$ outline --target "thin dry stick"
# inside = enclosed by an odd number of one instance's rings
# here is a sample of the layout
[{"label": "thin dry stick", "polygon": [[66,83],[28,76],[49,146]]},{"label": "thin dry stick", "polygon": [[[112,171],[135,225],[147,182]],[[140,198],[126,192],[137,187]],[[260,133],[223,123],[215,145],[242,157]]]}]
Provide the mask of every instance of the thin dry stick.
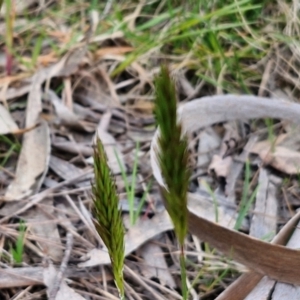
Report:
[{"label": "thin dry stick", "polygon": [[138,275],[127,266],[125,264],[125,271],[129,273],[141,286],[147,290],[153,295],[155,299],[160,300],[165,300],[165,298],[161,297],[156,291],[147,284],[144,281],[141,276]]},{"label": "thin dry stick", "polygon": [[21,292],[19,293],[21,294],[17,294],[19,295],[15,297],[14,300],[18,300],[23,299],[25,298],[25,294],[26,296],[29,292],[31,288],[32,289],[33,286],[30,286],[26,288]]},{"label": "thin dry stick", "polygon": [[87,281],[88,280],[81,279],[81,282],[85,285],[90,289],[95,291],[105,296],[107,300],[108,299],[115,300],[120,300],[118,299],[120,298],[116,297],[108,292],[104,291],[104,290],[99,288],[92,284]]},{"label": "thin dry stick", "polygon": [[182,300],[182,297],[176,292],[156,282],[150,279],[144,277],[143,280],[150,285],[154,286],[155,288],[159,289],[163,292],[167,293],[168,294],[174,299]]},{"label": "thin dry stick", "polygon": [[59,183],[55,186],[41,192],[40,193],[30,197],[28,200],[29,201],[25,206],[13,213],[4,217],[0,220],[0,224],[4,223],[9,220],[9,219],[26,211],[30,208],[42,201],[43,199],[56,190],[66,185],[71,184],[75,182],[80,179],[84,178],[86,175],[91,174],[93,170],[89,170],[83,174],[81,174],[67,180],[63,181]]},{"label": "thin dry stick", "polygon": [[71,251],[73,244],[73,235],[69,233],[67,234],[67,238],[65,254],[61,263],[61,265],[59,271],[58,271],[56,280],[53,286],[53,287],[49,293],[49,300],[55,300],[58,292],[62,283],[67,267],[68,262],[70,257]]},{"label": "thin dry stick", "polygon": [[131,286],[131,285],[125,282],[124,282],[126,290],[134,295],[134,298],[137,300],[143,300]]},{"label": "thin dry stick", "polygon": [[103,243],[97,234],[96,229],[94,232],[93,227],[92,229],[88,221],[75,204],[73,200],[69,195],[65,195],[65,197],[70,205],[74,210],[80,218],[82,222],[86,225],[86,228],[90,231],[93,236],[95,236],[98,241],[98,242]]}]

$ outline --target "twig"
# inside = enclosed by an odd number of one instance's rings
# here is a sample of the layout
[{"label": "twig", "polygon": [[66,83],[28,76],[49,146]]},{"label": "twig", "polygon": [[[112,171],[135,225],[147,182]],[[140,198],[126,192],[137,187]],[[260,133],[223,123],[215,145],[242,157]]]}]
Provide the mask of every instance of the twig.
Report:
[{"label": "twig", "polygon": [[73,244],[73,235],[69,233],[67,234],[67,238],[65,254],[61,263],[60,269],[59,269],[55,283],[54,283],[52,288],[49,293],[49,300],[55,300],[56,297],[62,283],[67,267],[68,262],[70,257],[71,251]]}]

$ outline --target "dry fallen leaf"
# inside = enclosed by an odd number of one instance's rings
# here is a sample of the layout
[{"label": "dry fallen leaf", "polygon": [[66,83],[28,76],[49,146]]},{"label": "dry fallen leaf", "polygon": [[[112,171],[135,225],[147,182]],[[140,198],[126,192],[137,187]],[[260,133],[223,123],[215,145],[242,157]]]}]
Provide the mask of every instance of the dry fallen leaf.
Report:
[{"label": "dry fallen leaf", "polygon": [[[50,154],[50,136],[48,124],[44,120],[40,119],[40,112],[42,111],[41,98],[41,79],[35,75],[28,98],[26,114],[26,127],[33,126],[39,122],[40,125],[25,133],[23,137],[22,147],[17,166],[15,178],[8,188],[3,200],[10,201],[22,200],[25,197],[38,192],[40,188],[48,169]],[[43,200],[43,204],[50,206],[46,213],[39,207],[32,208],[21,216],[26,221],[34,221],[29,230],[37,237],[37,243],[44,253],[47,253],[54,261],[59,261],[62,255],[62,247],[60,237],[56,223],[52,222],[47,224],[43,221],[54,219],[48,214],[54,212],[53,203],[53,198]],[[5,213],[15,208],[14,203],[7,203],[0,212]],[[51,243],[47,242],[51,239]],[[55,247],[52,246],[54,242]]]},{"label": "dry fallen leaf", "polygon": [[[59,176],[63,179],[65,180],[70,179],[77,175],[79,176],[83,174],[84,172],[82,169],[77,167],[73,164],[67,161],[66,161],[54,156],[51,156],[50,159],[49,167]],[[78,187],[82,187],[90,185],[90,178],[91,177],[87,176],[86,180],[83,180],[75,184]]]},{"label": "dry fallen leaf", "polygon": [[291,150],[283,146],[275,145],[273,150],[270,141],[263,141],[257,143],[251,150],[251,152],[259,155],[264,164],[269,165],[284,173],[292,175],[299,174],[300,168],[300,152],[294,151],[296,150]]},{"label": "dry fallen leaf", "polygon": [[[77,300],[86,300],[82,296],[77,293],[65,283],[65,280],[63,280],[56,295],[55,299],[50,299],[53,300],[64,300],[68,299]],[[49,293],[52,289],[56,281],[57,273],[52,263],[49,263],[48,267],[44,268],[43,275],[43,279],[44,283],[47,287],[47,294],[49,298]]]},{"label": "dry fallen leaf", "polygon": [[197,166],[202,170],[206,172],[208,166],[211,161],[212,157],[216,150],[220,147],[221,143],[221,139],[214,129],[210,127],[207,128],[201,132],[198,144],[198,157]]},{"label": "dry fallen leaf", "polygon": [[46,98],[51,101],[51,102],[55,108],[56,113],[57,117],[57,123],[60,124],[79,130],[89,132],[94,132],[95,128],[94,124],[92,124],[83,120],[80,120],[79,116],[78,116],[66,106],[56,94],[56,93],[51,90],[49,90],[47,94],[48,95],[45,95]]},{"label": "dry fallen leaf", "polygon": [[39,126],[25,133],[23,137],[21,153],[18,160],[15,178],[9,186],[5,194],[4,199],[6,201],[14,201],[19,200],[34,193],[39,190],[48,169],[48,165],[50,156],[50,136],[48,124],[44,121],[40,119],[39,115],[42,110],[41,99],[41,86],[42,82],[40,78],[36,75],[33,80],[28,98],[26,114],[26,127],[31,127],[40,122]]},{"label": "dry fallen leaf", "polygon": [[222,177],[227,178],[232,162],[232,157],[228,156],[224,158],[218,155],[214,155],[212,159],[211,163],[208,168],[210,173],[212,173],[216,175],[218,177]]},{"label": "dry fallen leaf", "polygon": [[[151,239],[157,235],[163,232],[173,229],[173,226],[169,217],[166,211],[164,211],[156,215],[151,219],[139,219],[135,225],[128,230],[125,236],[125,256],[126,256],[135,250],[147,241]],[[81,259],[89,259],[82,263],[78,264],[79,267],[89,267],[98,265],[109,264],[110,260],[107,250],[103,249],[93,249]]]},{"label": "dry fallen leaf", "polygon": [[100,59],[99,58],[106,55],[107,54],[113,54],[117,55],[124,54],[130,52],[132,52],[134,49],[135,48],[126,46],[128,47],[122,46],[124,47],[107,47],[98,49],[94,54],[96,57],[96,59]]},{"label": "dry fallen leaf", "polygon": [[115,139],[107,130],[109,124],[111,119],[112,113],[108,110],[103,116],[97,128],[97,133],[96,133],[101,140],[105,150],[107,156],[108,162],[108,164],[112,172],[112,174],[121,174],[121,169],[118,160],[119,158],[121,165],[122,165],[125,172],[126,172],[126,166],[124,162],[124,158],[122,153]]},{"label": "dry fallen leaf", "polygon": [[41,84],[48,80],[49,80],[53,77],[58,77],[69,76],[78,70],[78,66],[82,60],[86,52],[86,47],[85,45],[72,49],[67,52],[65,56],[61,58],[58,62],[48,67],[39,69],[31,78],[28,78],[23,82],[22,87],[17,88],[13,87],[6,89],[1,97],[6,100],[22,96],[30,91],[32,87],[32,83],[33,83],[38,79],[39,83]]},{"label": "dry fallen leaf", "polygon": [[38,206],[32,208],[22,215],[22,218],[26,220],[29,223],[33,223],[29,228],[30,232],[35,236],[37,240],[36,243],[43,253],[44,253],[57,263],[61,260],[63,253],[63,247],[61,243],[60,235],[57,227],[57,223],[54,221],[52,216],[54,215],[55,211],[52,197],[48,197],[41,202]]},{"label": "dry fallen leaf", "polygon": [[0,134],[2,135],[14,132],[18,130],[19,129],[17,125],[11,116],[9,112],[4,106],[0,104]]},{"label": "dry fallen leaf", "polygon": [[17,166],[15,178],[9,186],[4,197],[4,201],[14,201],[19,200],[38,191],[41,185],[48,167],[49,156],[50,152],[50,144],[49,129],[47,123],[41,120],[40,126],[24,134],[23,139],[22,147]]},{"label": "dry fallen leaf", "polygon": [[146,277],[151,279],[152,278],[158,278],[161,284],[166,285],[173,289],[176,288],[176,284],[171,274],[168,266],[166,262],[164,253],[160,246],[152,242],[153,243],[148,243],[143,246],[139,251],[145,262],[140,266],[142,274]]}]

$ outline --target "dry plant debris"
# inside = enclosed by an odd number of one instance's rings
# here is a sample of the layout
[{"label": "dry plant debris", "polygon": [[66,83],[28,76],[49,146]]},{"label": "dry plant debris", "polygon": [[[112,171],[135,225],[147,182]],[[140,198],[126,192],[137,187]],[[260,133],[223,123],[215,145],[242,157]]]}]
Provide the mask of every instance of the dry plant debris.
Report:
[{"label": "dry plant debris", "polygon": [[[109,165],[115,177],[125,228],[125,285],[126,299],[181,299],[179,257],[172,224],[164,208],[159,189],[163,182],[151,148],[155,142],[155,119],[153,115],[154,81],[162,63],[167,63],[176,84],[180,116],[188,133],[192,171],[188,195],[189,235],[186,239],[187,273],[191,299],[298,299],[300,285],[297,267],[299,263],[299,195],[300,139],[299,131],[300,59],[298,41],[300,24],[298,2],[241,0],[235,1],[101,1],[5,0],[0,15],[1,46],[0,57],[0,201],[0,299],[118,299],[118,292],[114,285],[107,251],[97,233],[91,216],[92,200],[90,192],[93,178],[93,145],[97,135],[103,142]],[[129,223],[129,209],[138,216],[135,226]],[[122,168],[126,175],[129,192],[122,176]],[[147,192],[153,174],[156,179]],[[259,96],[235,96],[243,94]]]}]

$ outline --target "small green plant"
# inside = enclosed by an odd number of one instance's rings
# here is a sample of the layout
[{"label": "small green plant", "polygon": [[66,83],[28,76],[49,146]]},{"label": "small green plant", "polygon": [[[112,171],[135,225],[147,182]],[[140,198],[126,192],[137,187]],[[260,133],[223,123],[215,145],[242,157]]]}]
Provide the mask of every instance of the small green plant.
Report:
[{"label": "small green plant", "polygon": [[158,145],[157,154],[160,167],[166,186],[161,189],[166,208],[173,222],[175,233],[178,239],[180,247],[180,258],[182,289],[182,296],[184,300],[188,299],[188,292],[186,280],[186,270],[184,250],[184,242],[187,231],[187,218],[188,214],[187,207],[187,195],[190,175],[190,171],[188,167],[188,144],[187,137],[183,134],[181,125],[177,119],[177,105],[175,85],[170,76],[169,70],[166,66],[162,66],[160,74],[155,81],[156,92],[155,105],[155,115],[160,132],[158,140]]},{"label": "small green plant", "polygon": [[[15,13],[12,1],[10,0],[6,0],[4,1],[5,5],[5,22],[6,28],[5,39],[5,43],[6,49],[5,47],[6,53],[6,73],[9,77],[11,74],[12,70],[13,58],[12,54],[13,46],[13,29],[15,18]],[[3,1],[1,1],[1,7],[3,3]]]},{"label": "small green plant", "polygon": [[219,217],[218,202],[216,196],[211,187],[206,181],[202,181],[202,183],[206,188],[209,194],[213,200],[213,202],[215,213],[215,222],[218,223],[219,221]]},{"label": "small green plant", "polygon": [[21,149],[21,146],[16,137],[13,137],[15,141],[13,141],[5,135],[0,135],[0,143],[3,143],[7,149],[7,151],[3,151],[0,155],[0,167],[4,167],[5,166],[7,162],[14,153],[19,153]]},{"label": "small green plant", "polygon": [[93,212],[95,219],[95,226],[99,234],[107,248],[111,260],[113,273],[116,285],[118,289],[120,298],[121,300],[125,299],[123,271],[124,263],[124,228],[123,226],[121,212],[118,207],[119,205],[119,200],[115,183],[112,177],[107,161],[107,157],[103,145],[98,137],[94,151],[94,167],[95,181],[92,187],[93,201],[94,205]]},{"label": "small green plant", "polygon": [[19,264],[23,262],[24,244],[26,230],[26,226],[24,222],[21,220],[19,224],[19,234],[16,241],[15,246],[16,247],[11,247],[10,251],[12,256],[15,263]]},{"label": "small green plant", "polygon": [[136,145],[135,153],[134,166],[133,164],[131,187],[129,184],[125,170],[125,169],[121,161],[117,152],[115,150],[115,155],[117,159],[120,168],[123,181],[124,181],[126,193],[128,199],[129,207],[129,212],[130,224],[131,226],[135,225],[136,222],[139,216],[146,199],[147,194],[151,186],[151,182],[148,184],[146,189],[141,198],[138,206],[136,210],[135,207],[135,198],[136,182],[137,174],[138,160],[139,142],[137,142]]},{"label": "small green plant", "polygon": [[246,216],[247,215],[252,204],[255,199],[257,193],[258,187],[258,185],[255,189],[251,195],[249,199],[248,198],[250,186],[250,174],[251,176],[250,168],[250,164],[249,160],[246,160],[245,167],[245,178],[242,197],[239,207],[239,211],[237,219],[234,228],[235,230],[239,230],[241,227],[243,221]]}]

